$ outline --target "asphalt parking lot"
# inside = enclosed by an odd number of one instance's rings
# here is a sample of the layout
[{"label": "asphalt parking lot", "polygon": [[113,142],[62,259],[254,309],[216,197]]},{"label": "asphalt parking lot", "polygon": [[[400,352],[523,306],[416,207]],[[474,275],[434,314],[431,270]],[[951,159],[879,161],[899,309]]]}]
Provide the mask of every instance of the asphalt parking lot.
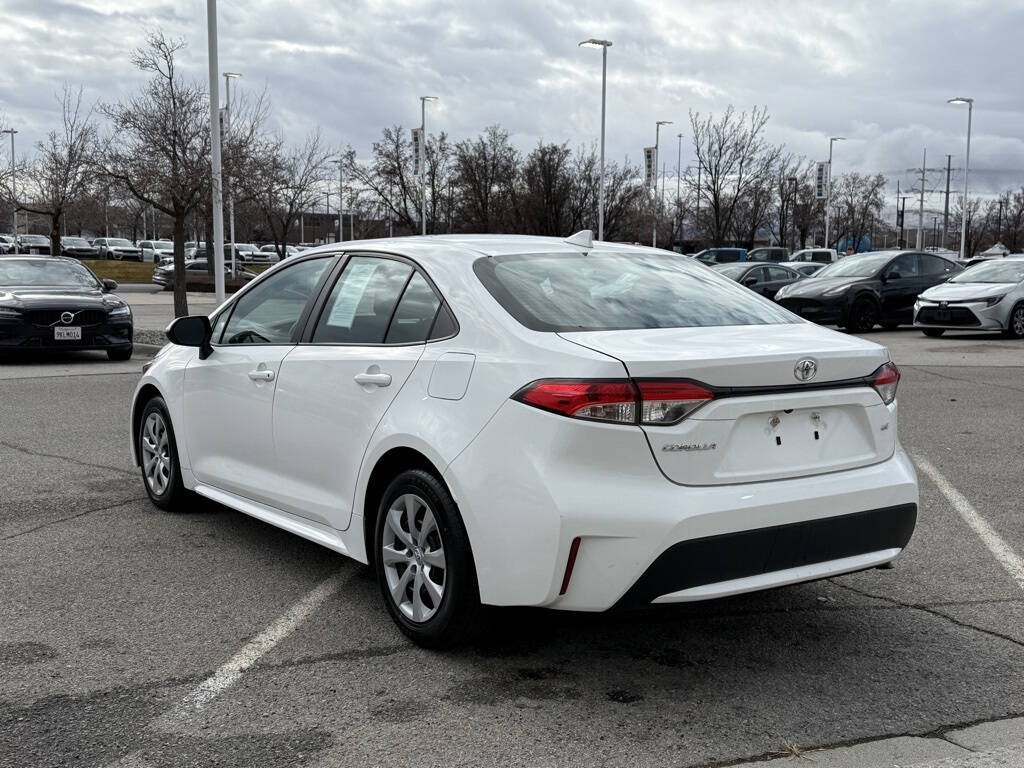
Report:
[{"label": "asphalt parking lot", "polygon": [[[1024,526],[1021,501],[1024,448],[1024,343],[962,333],[929,340],[910,330],[869,334],[889,347],[904,373],[900,394],[900,437],[919,467],[922,506],[916,535],[896,566],[770,592],[649,612],[595,616],[519,610],[495,612],[479,645],[444,655],[415,648],[392,625],[365,568],[306,541],[208,502],[181,516],[161,513],[149,504],[127,450],[126,417],[141,359],[116,364],[92,353],[0,363],[0,703],[0,766],[592,766],[705,766],[752,762],[787,753],[782,765],[960,765],[983,756],[992,765],[1022,765],[1024,698]],[[859,750],[875,750],[881,762],[869,762]]]}]

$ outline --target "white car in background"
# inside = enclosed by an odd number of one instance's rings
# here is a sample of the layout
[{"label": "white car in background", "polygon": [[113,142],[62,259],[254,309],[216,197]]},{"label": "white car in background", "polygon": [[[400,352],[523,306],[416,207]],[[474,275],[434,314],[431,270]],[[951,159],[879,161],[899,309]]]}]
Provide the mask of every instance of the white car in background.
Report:
[{"label": "white car in background", "polygon": [[144,240],[139,243],[139,247],[143,262],[152,262],[157,264],[161,263],[164,259],[173,259],[173,242],[168,240]]},{"label": "white car in background", "polygon": [[187,510],[193,492],[373,565],[387,609],[402,631],[418,643],[444,646],[476,628],[479,604],[592,611],[701,600],[828,577],[882,565],[900,555],[915,527],[919,492],[915,472],[897,439],[897,370],[884,347],[812,324],[698,263],[655,249],[592,241],[587,231],[566,239],[521,236],[431,236],[334,243],[289,258],[263,273],[210,315],[179,318],[167,329],[171,342],[153,359],[137,385],[131,408],[131,447],[150,500],[165,510]]},{"label": "white car in background", "polygon": [[796,251],[788,257],[789,262],[815,262],[827,264],[837,261],[839,257],[836,249],[816,248],[809,248]]},{"label": "white car in background", "polygon": [[1017,339],[1024,338],[1024,257],[1008,257],[979,263],[959,273],[944,283],[932,287],[920,294],[914,308],[914,323],[926,336],[939,337],[947,330],[1000,330],[1008,337]]}]

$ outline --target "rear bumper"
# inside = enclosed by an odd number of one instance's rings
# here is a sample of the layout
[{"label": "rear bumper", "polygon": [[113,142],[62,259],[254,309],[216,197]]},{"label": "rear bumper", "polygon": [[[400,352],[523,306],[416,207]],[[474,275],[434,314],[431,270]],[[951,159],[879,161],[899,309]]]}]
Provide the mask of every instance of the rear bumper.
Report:
[{"label": "rear bumper", "polygon": [[[641,605],[708,598],[773,587],[866,568],[893,559],[911,538],[918,501],[918,486],[913,466],[900,447],[885,461],[858,468],[784,480],[712,486],[683,486],[668,481],[658,468],[640,428],[577,422],[511,402],[502,407],[472,444],[450,464],[444,476],[461,511],[473,549],[482,601],[497,605],[535,605],[570,610],[603,611],[618,605]],[[697,563],[711,563],[718,554],[725,558],[721,564],[663,577],[664,563],[702,551]],[[572,541],[581,540],[567,591],[559,595]]]}]

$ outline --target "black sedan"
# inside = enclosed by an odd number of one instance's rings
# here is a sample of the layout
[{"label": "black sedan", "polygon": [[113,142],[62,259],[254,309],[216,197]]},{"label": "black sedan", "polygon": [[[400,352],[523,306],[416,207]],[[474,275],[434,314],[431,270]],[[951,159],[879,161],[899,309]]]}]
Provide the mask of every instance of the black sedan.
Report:
[{"label": "black sedan", "polygon": [[110,293],[118,286],[113,280],[100,281],[86,266],[71,258],[12,256],[0,260],[0,351],[54,350],[59,349],[84,350],[105,350],[110,360],[128,360],[133,353],[133,321],[130,307],[122,299]]},{"label": "black sedan", "polygon": [[81,259],[95,259],[98,253],[98,249],[90,244],[85,238],[77,237],[62,237],[60,242],[61,244],[61,255]]},{"label": "black sedan", "polygon": [[716,271],[769,298],[773,298],[781,288],[802,279],[803,275],[793,269],[776,264],[740,262],[739,263],[718,265],[711,267]]},{"label": "black sedan", "polygon": [[928,288],[943,282],[962,270],[954,261],[935,254],[907,251],[883,251],[849,256],[831,264],[816,273],[813,278],[780,290],[776,295],[776,301],[788,310],[817,323],[838,325],[854,332],[867,332],[879,323],[886,329],[913,322],[913,308],[919,294]]},{"label": "black sedan", "polygon": [[[215,283],[206,259],[201,258],[187,261],[185,265],[185,290],[190,291],[209,292],[214,290]],[[236,276],[232,279],[230,263],[224,265],[226,291],[235,291],[259,275],[242,268],[237,264]],[[167,290],[173,290],[174,274],[175,268],[173,262],[159,264],[154,270],[151,281]],[[205,254],[200,249],[199,254]]]}]

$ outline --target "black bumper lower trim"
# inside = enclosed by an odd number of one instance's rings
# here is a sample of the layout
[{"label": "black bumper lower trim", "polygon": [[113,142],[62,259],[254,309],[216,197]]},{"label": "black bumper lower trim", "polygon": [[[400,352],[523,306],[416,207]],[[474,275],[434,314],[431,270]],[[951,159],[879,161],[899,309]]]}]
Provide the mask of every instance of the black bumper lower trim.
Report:
[{"label": "black bumper lower trim", "polygon": [[660,555],[617,603],[616,608],[631,608],[647,606],[659,596],[687,589],[894,548],[904,548],[912,536],[916,524],[917,504],[906,504],[861,512],[684,541],[671,546]]}]

